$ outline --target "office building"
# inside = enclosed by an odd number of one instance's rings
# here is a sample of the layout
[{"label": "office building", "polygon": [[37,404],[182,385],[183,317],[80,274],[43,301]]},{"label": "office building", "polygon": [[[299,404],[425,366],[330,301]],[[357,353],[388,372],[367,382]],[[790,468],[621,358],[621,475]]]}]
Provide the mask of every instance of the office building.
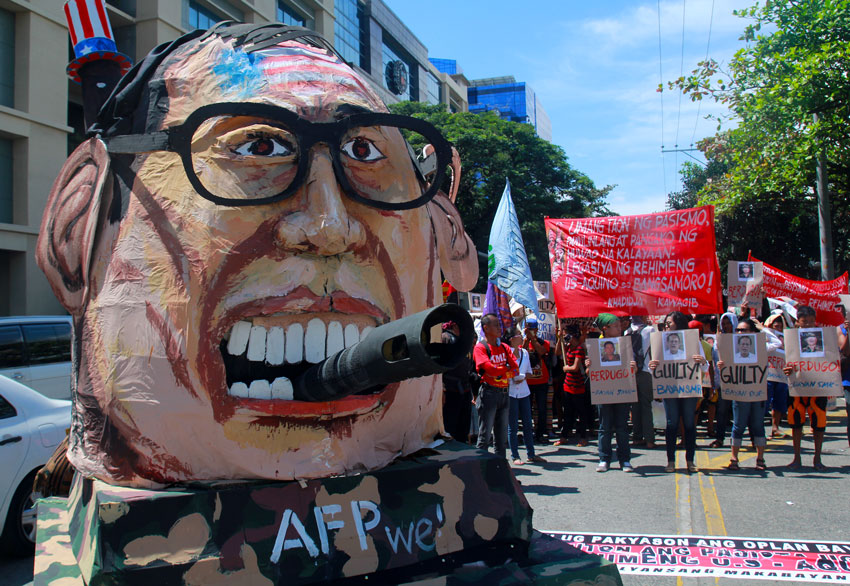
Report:
[{"label": "office building", "polygon": [[[0,0],[0,315],[58,314],[63,312],[33,258],[36,242],[47,195],[68,153],[84,139],[80,87],[69,80],[64,70],[73,55],[61,0]],[[370,80],[384,100],[390,103],[408,99],[443,105],[456,111],[467,110],[465,78],[441,73],[428,59],[428,50],[381,0],[107,0],[107,8],[118,49],[135,61],[145,56],[152,48],[196,28],[207,28],[224,19],[256,23],[275,21],[311,28],[329,39],[348,62]]]},{"label": "office building", "polygon": [[469,112],[479,113],[490,111],[497,111],[502,119],[529,124],[533,125],[538,136],[548,141],[552,139],[551,121],[542,106],[533,89],[524,82],[517,82],[513,76],[503,76],[505,77],[487,78],[469,81],[468,95]]}]

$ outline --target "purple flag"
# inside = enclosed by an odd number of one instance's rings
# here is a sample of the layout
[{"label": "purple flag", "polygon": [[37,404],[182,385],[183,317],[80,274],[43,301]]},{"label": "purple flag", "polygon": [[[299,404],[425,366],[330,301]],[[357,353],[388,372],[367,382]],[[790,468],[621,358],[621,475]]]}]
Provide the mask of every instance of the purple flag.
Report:
[{"label": "purple flag", "polygon": [[492,313],[497,315],[501,322],[503,332],[514,325],[509,304],[509,296],[496,286],[493,282],[488,280],[487,290],[483,307],[482,314]]}]

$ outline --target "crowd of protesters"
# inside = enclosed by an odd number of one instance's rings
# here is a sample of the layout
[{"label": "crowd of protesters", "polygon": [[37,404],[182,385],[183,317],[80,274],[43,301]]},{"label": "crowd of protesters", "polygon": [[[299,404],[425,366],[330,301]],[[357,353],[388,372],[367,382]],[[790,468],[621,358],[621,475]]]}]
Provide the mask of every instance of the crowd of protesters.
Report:
[{"label": "crowd of protesters", "polygon": [[[447,432],[456,439],[505,456],[509,446],[513,465],[546,462],[535,451],[535,445],[566,445],[587,446],[591,432],[596,429],[599,473],[608,471],[615,455],[622,471],[632,473],[631,447],[656,448],[653,402],[662,403],[665,417],[664,441],[667,458],[666,472],[674,472],[676,448],[684,448],[687,472],[696,472],[697,426],[704,418],[710,442],[706,447],[721,448],[730,440],[731,456],[727,470],[740,470],[739,455],[746,431],[756,452],[756,470],[766,471],[767,420],[772,438],[785,437],[782,427],[786,422],[792,433],[794,456],[787,468],[801,468],[801,442],[807,417],[814,439],[813,468],[823,470],[822,453],[828,397],[790,397],[787,383],[768,381],[766,401],[731,401],[724,398],[718,369],[725,367],[715,346],[702,337],[707,334],[764,332],[767,352],[784,349],[783,331],[787,327],[816,328],[816,312],[809,306],[799,306],[795,318],[776,310],[762,322],[746,308],[719,316],[670,313],[655,325],[643,317],[619,317],[603,312],[591,323],[560,323],[554,346],[538,335],[537,319],[529,315],[518,325],[504,328],[496,314],[481,316],[481,338],[467,361],[443,376],[445,392],[444,417]],[[651,353],[650,338],[651,331],[676,331],[697,329],[701,341],[697,352],[685,358],[700,366],[704,374],[702,397],[653,399],[652,372],[660,363]],[[634,359],[630,365],[637,384],[637,402],[592,405],[587,371],[590,366],[585,346],[587,338],[610,338],[628,336],[631,340]],[[850,346],[847,314],[844,325],[837,327],[848,437],[850,443]],[[444,324],[444,336],[457,335],[456,324]],[[746,341],[736,352],[750,353],[749,338],[739,338]],[[520,428],[526,457],[520,456]],[[786,366],[783,373],[789,376],[794,368]]]}]

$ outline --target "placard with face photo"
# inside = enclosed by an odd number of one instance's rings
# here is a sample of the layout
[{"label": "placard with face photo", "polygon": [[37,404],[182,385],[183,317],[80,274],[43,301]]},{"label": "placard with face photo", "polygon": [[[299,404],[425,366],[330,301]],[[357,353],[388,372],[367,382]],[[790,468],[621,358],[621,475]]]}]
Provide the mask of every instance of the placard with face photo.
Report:
[{"label": "placard with face photo", "polygon": [[715,334],[704,334],[703,337],[704,340],[709,343],[712,347],[716,347],[716,339],[717,335]]},{"label": "placard with face photo", "polygon": [[767,396],[767,383],[768,359],[766,349],[766,337],[764,333],[718,334],[717,340],[719,357],[724,366],[718,368],[722,399],[750,402],[766,400]]},{"label": "placard with face photo", "polygon": [[749,307],[761,307],[763,295],[763,263],[754,261],[729,261],[727,273],[727,292],[728,306],[740,307],[745,301]]},{"label": "placard with face photo", "polygon": [[470,294],[470,305],[472,310],[481,310],[482,306],[482,298],[481,294],[476,294],[472,293],[474,294]]},{"label": "placard with face photo", "polygon": [[843,392],[837,332],[835,327],[826,327],[822,328],[785,328],[784,333],[786,365],[794,367],[794,371],[787,377],[791,396],[811,397],[816,396],[840,396]]},{"label": "placard with face photo", "polygon": [[759,362],[759,348],[756,339],[756,334],[752,333],[731,334],[733,338],[733,358],[735,364],[755,364]]},{"label": "placard with face photo", "polygon": [[622,363],[620,352],[620,345],[619,338],[597,338],[598,346],[598,351],[600,355],[600,365],[603,367],[611,367],[620,366]]},{"label": "placard with face photo", "polygon": [[633,403],[637,401],[636,375],[631,371],[631,363],[633,359],[633,351],[630,336],[592,339],[586,341],[587,354],[591,364],[588,373],[591,390],[591,404]]},{"label": "placard with face photo", "polygon": [[686,349],[684,334],[682,331],[665,332],[661,333],[662,337],[663,351],[663,359],[666,361],[682,361],[687,360],[688,356]]},{"label": "placard with face photo", "polygon": [[671,398],[702,397],[702,366],[692,359],[694,355],[701,354],[698,331],[693,329],[677,331],[652,332],[650,338],[652,360],[659,360],[659,365],[651,372],[653,379],[653,397],[657,399]]},{"label": "placard with face photo", "polygon": [[823,328],[806,328],[798,330],[798,335],[801,357],[808,358],[824,357]]}]

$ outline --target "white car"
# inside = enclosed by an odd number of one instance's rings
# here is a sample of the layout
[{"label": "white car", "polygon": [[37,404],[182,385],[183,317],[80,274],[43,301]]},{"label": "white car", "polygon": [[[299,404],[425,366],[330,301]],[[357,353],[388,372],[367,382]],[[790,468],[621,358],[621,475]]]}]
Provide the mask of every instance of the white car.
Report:
[{"label": "white car", "polygon": [[36,521],[33,493],[33,481],[37,472],[49,459],[70,428],[71,416],[71,401],[48,398],[28,387],[4,376],[0,376],[0,522],[3,528],[0,537],[0,552],[9,555],[32,555],[35,541]]},{"label": "white car", "polygon": [[22,383],[48,397],[56,399],[71,399],[71,356],[72,322],[70,316],[18,316],[16,317],[0,317],[0,374]]}]

